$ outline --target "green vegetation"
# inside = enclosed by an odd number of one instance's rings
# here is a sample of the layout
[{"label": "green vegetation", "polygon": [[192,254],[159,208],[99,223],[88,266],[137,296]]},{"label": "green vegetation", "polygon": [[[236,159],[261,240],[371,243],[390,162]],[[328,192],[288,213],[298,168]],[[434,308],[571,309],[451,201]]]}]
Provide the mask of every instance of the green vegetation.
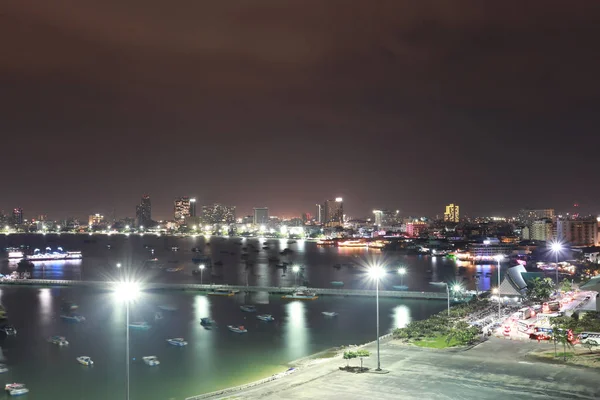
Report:
[{"label": "green vegetation", "polygon": [[540,278],[536,277],[531,280],[528,284],[527,293],[526,295],[528,300],[535,302],[542,302],[547,301],[550,297],[554,290],[554,282],[549,278]]},{"label": "green vegetation", "polygon": [[568,279],[564,279],[561,283],[560,290],[564,292],[568,292],[572,290],[572,282]]},{"label": "green vegetation", "polygon": [[420,347],[441,348],[472,344],[477,340],[481,333],[479,328],[472,327],[462,319],[470,314],[485,308],[489,305],[488,301],[473,300],[468,303],[452,307],[448,316],[446,311],[436,314],[425,320],[411,322],[404,328],[395,329],[393,332],[393,338],[410,342]]},{"label": "green vegetation", "polygon": [[360,358],[360,367],[359,371],[363,371],[364,370],[363,365],[363,359],[370,356],[370,352],[368,350],[362,349],[358,349],[355,351],[351,351],[353,350],[345,351],[343,354],[343,358],[348,361],[347,362],[346,370],[350,371],[355,369],[350,367],[350,360],[354,359],[355,358]]}]

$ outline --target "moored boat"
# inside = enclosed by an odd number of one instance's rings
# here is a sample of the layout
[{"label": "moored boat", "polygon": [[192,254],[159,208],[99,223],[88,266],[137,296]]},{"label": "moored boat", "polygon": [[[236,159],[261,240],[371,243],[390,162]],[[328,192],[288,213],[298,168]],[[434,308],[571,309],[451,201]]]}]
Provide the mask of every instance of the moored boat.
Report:
[{"label": "moored boat", "polygon": [[338,315],[338,313],[336,312],[329,312],[326,311],[322,312],[322,316],[323,315],[327,317],[334,317]]},{"label": "moored boat", "polygon": [[25,387],[25,384],[21,383],[10,383],[5,385],[5,390],[8,391]]},{"label": "moored boat", "polygon": [[253,305],[244,305],[240,306],[240,309],[245,312],[256,312],[257,310],[255,306]]},{"label": "moored boat", "polygon": [[408,288],[408,286],[402,285],[397,285],[392,287],[394,288],[392,289],[399,290],[407,290]]},{"label": "moored boat", "polygon": [[227,326],[229,330],[235,333],[247,333],[247,329],[243,326],[237,326],[229,325]]},{"label": "moored boat", "polygon": [[165,311],[174,311],[178,310],[178,307],[170,305],[158,305],[157,307],[162,310]]},{"label": "moored boat", "polygon": [[0,364],[0,373],[3,373],[8,372],[8,367],[4,364]]},{"label": "moored boat", "polygon": [[168,343],[174,346],[182,347],[187,345],[189,343],[182,338],[170,338],[166,340]]},{"label": "moored boat", "polygon": [[315,300],[319,297],[313,292],[311,292],[307,290],[300,290],[293,292],[293,293],[282,296],[282,299],[291,300]]},{"label": "moored boat", "polygon": [[235,295],[238,291],[234,290],[226,289],[218,289],[213,292],[207,294],[209,295],[216,296],[227,296],[227,297]]},{"label": "moored boat", "polygon": [[208,327],[208,326],[212,326],[216,325],[216,323],[213,319],[208,317],[203,317],[205,318],[201,318],[201,325]]},{"label": "moored boat", "polygon": [[144,330],[148,330],[152,327],[147,322],[143,321],[139,322],[135,322],[129,323],[129,328],[131,329]]},{"label": "moored boat", "polygon": [[26,394],[29,392],[29,389],[25,387],[20,387],[22,388],[13,389],[8,391],[11,396],[18,396]]},{"label": "moored boat", "polygon": [[156,366],[160,364],[160,362],[156,356],[145,356],[143,357],[142,358],[144,362],[144,363],[150,366]]},{"label": "moored boat", "polygon": [[264,321],[270,322],[268,321],[273,321],[275,320],[273,316],[270,314],[259,314],[261,315],[257,315],[257,319]]},{"label": "moored boat", "polygon": [[81,364],[87,366],[92,366],[94,363],[89,356],[80,356],[75,359]]},{"label": "moored boat", "polygon": [[437,281],[433,281],[429,282],[429,284],[437,286],[445,286],[446,284],[445,282]]},{"label": "moored boat", "polygon": [[85,317],[84,317],[80,315],[73,314],[71,315],[67,314],[63,314],[59,316],[62,317],[60,318],[68,322],[81,322],[85,321]]},{"label": "moored boat", "polygon": [[53,336],[49,338],[48,337],[48,342],[55,344],[59,346],[65,346],[69,344],[65,337],[59,336]]},{"label": "moored boat", "polygon": [[342,281],[331,281],[330,284],[334,286],[343,286],[344,284],[344,282]]},{"label": "moored boat", "polygon": [[17,334],[17,330],[11,325],[6,325],[1,327],[0,326],[0,331],[4,332],[7,336],[13,336]]}]

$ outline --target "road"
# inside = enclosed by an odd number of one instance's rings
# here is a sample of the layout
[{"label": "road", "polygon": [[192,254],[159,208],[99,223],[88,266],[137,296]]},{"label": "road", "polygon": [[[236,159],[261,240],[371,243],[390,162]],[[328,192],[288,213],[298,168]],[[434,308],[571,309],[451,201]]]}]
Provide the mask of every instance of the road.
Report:
[{"label": "road", "polygon": [[[215,398],[228,399],[380,399],[434,400],[439,399],[483,400],[490,399],[600,399],[600,370],[584,369],[531,361],[525,355],[535,348],[552,348],[550,344],[527,343],[491,338],[490,340],[468,351],[450,352],[422,349],[405,346],[391,341],[381,345],[381,366],[390,372],[386,374],[367,373],[355,374],[339,371],[338,367],[346,363],[339,358],[309,367],[287,377],[249,389]],[[371,358],[365,360],[365,365],[373,369],[376,365],[376,358],[374,353]],[[368,346],[373,353],[375,346]]]}]

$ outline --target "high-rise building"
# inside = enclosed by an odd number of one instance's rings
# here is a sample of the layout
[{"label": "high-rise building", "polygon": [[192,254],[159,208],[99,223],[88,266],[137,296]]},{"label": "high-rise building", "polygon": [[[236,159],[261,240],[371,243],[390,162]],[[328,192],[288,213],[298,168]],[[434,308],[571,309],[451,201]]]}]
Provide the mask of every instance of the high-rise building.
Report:
[{"label": "high-rise building", "polygon": [[343,198],[339,197],[334,200],[328,200],[324,202],[323,209],[323,222],[325,226],[329,227],[333,227],[342,226],[344,221],[343,202]]},{"label": "high-rise building", "polygon": [[529,239],[532,240],[544,241],[548,241],[552,240],[553,236],[553,225],[552,220],[546,218],[535,221],[530,225],[529,230]]},{"label": "high-rise building", "polygon": [[89,215],[88,221],[88,225],[91,226],[96,226],[101,225],[104,221],[104,216],[98,213],[91,215]]},{"label": "high-rise building", "polygon": [[190,201],[190,217],[196,217],[196,200],[195,198],[191,198]]},{"label": "high-rise building", "polygon": [[136,208],[136,222],[138,227],[149,227],[152,221],[151,204],[150,195],[145,195],[141,198],[141,202]]},{"label": "high-rise building", "polygon": [[555,215],[554,209],[523,209],[519,211],[518,216],[519,221],[527,226],[532,224],[535,221],[543,219],[548,219],[552,220]]},{"label": "high-rise building", "polygon": [[230,224],[235,223],[235,206],[227,206],[215,203],[215,204],[202,207],[202,215],[204,223],[211,224]]},{"label": "high-rise building", "polygon": [[459,222],[459,206],[454,204],[450,204],[446,206],[446,210],[444,214],[444,221],[452,222],[457,223]]},{"label": "high-rise building", "polygon": [[316,210],[316,217],[315,219],[318,224],[322,224],[323,222],[323,205],[321,204],[316,204],[317,209]]},{"label": "high-rise building", "polygon": [[189,197],[186,196],[177,198],[174,202],[174,220],[177,222],[181,222],[185,221],[185,218],[191,216],[190,211],[190,205],[191,203]]},{"label": "high-rise building", "polygon": [[573,220],[569,219],[558,219],[556,224],[557,236],[558,240],[569,244],[573,246],[593,246],[597,244],[598,236],[598,225],[596,219],[577,219]]},{"label": "high-rise building", "polygon": [[14,208],[12,214],[12,220],[13,224],[18,225],[19,225],[23,224],[24,220],[23,212],[22,208]]},{"label": "high-rise building", "polygon": [[266,206],[261,208],[254,208],[253,224],[256,225],[268,224],[269,220],[269,210]]},{"label": "high-rise building", "polygon": [[378,227],[382,226],[383,216],[383,211],[381,210],[375,210],[373,211],[374,217],[374,225],[378,226]]}]

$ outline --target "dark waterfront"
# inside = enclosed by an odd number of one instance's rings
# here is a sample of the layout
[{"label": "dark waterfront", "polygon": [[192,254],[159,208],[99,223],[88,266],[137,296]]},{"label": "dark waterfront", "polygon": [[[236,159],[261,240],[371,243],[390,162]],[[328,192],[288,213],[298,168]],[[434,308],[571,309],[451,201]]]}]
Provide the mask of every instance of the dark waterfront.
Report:
[{"label": "dark waterfront", "polygon": [[[268,293],[240,294],[230,298],[219,298],[191,292],[146,293],[131,307],[131,321],[146,321],[153,326],[149,331],[131,331],[131,399],[178,399],[257,379],[285,370],[287,363],[334,346],[363,343],[375,339],[375,298],[322,297],[315,301],[285,301]],[[66,250],[83,250],[84,260],[69,262],[36,263],[34,277],[61,279],[117,279],[128,264],[149,281],[199,282],[200,278],[191,274],[197,267],[191,260],[193,247],[200,248],[215,261],[222,261],[224,266],[205,269],[203,282],[246,284],[246,267],[239,254],[251,243],[261,252],[249,253],[248,259],[255,265],[247,270],[249,285],[292,286],[295,280],[308,282],[314,287],[330,287],[330,281],[342,281],[347,288],[373,288],[360,269],[344,266],[338,270],[333,265],[362,259],[379,251],[320,248],[315,243],[300,241],[289,245],[286,240],[266,240],[271,250],[262,250],[264,240],[250,239],[245,240],[213,238],[209,247],[203,237],[189,237],[53,235],[13,235],[8,237],[0,236],[1,247],[26,244],[33,248],[62,247]],[[1,287],[0,300],[8,311],[9,321],[18,331],[17,336],[2,338],[1,345],[9,372],[2,375],[4,382],[25,382],[31,390],[27,398],[76,399],[93,399],[122,398],[125,386],[125,309],[111,293],[74,288],[62,289]],[[436,290],[427,282],[457,279],[458,266],[452,260],[392,254],[385,254],[386,263],[395,267],[401,264],[409,270],[402,283],[412,290]],[[416,319],[422,319],[446,307],[443,301],[380,299],[382,334]],[[60,319],[60,305],[63,300],[75,301],[87,321],[70,325]],[[489,276],[481,275],[480,289],[494,285],[495,267],[471,265],[465,275],[465,286],[473,290],[475,269],[494,272]],[[267,258],[276,254],[281,259],[303,266],[303,276],[296,277],[290,269],[286,272],[269,265]],[[143,245],[153,246],[155,255],[166,268],[183,267],[179,272],[141,268],[152,252]],[[259,313],[270,313],[276,318],[273,323],[257,321],[255,314],[242,312],[238,307],[243,304],[256,304]],[[70,346],[60,348],[45,341],[51,335],[66,336]],[[189,343],[188,347],[179,348],[168,345],[164,339],[183,336]],[[400,276],[390,272],[381,286],[387,289],[400,284]],[[199,323],[202,316],[216,319],[219,328],[207,331]],[[227,324],[245,324],[249,333],[240,336],[227,330]],[[158,305],[177,306],[177,312],[163,312],[163,319],[154,321]],[[96,363],[92,368],[76,364],[75,357],[88,354]],[[162,363],[156,368],[141,363],[141,356],[156,355]],[[340,314],[334,318],[324,318],[321,311],[335,311]],[[289,258],[278,255],[286,246],[294,251]],[[10,272],[15,267],[4,261],[2,273]],[[178,246],[180,251],[172,251],[171,246]]]}]

